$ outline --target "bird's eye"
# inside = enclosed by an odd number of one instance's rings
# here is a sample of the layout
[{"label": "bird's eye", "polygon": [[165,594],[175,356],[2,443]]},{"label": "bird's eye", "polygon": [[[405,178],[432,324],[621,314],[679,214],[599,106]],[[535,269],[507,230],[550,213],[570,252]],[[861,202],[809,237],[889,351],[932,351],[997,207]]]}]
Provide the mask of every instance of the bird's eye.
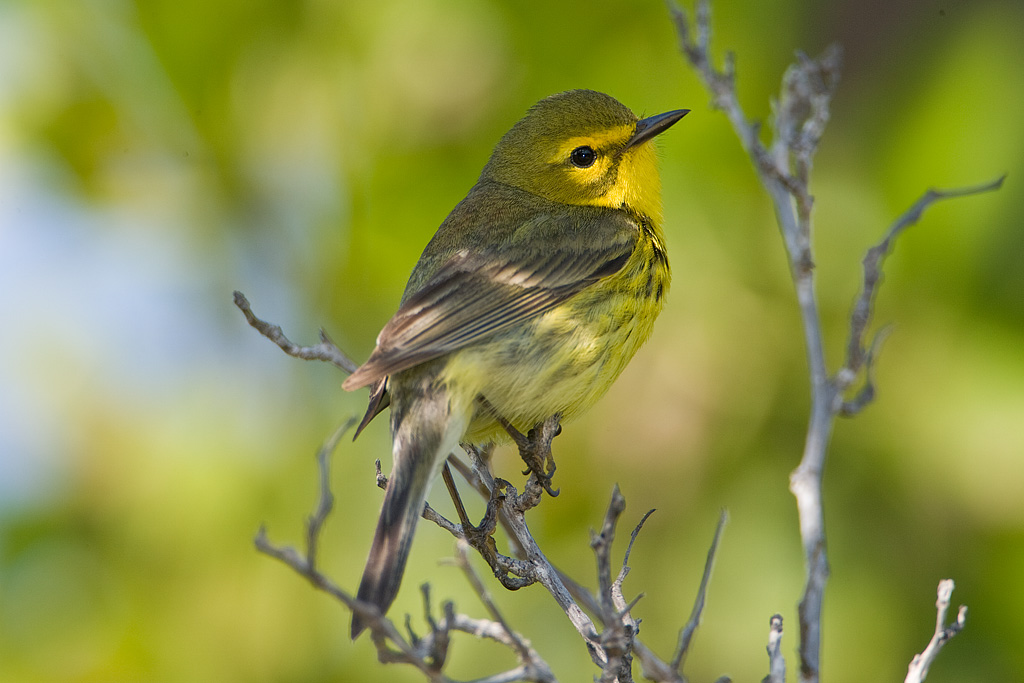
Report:
[{"label": "bird's eye", "polygon": [[584,168],[591,166],[596,159],[596,154],[592,148],[588,146],[581,146],[576,148],[570,153],[570,162],[577,167]]}]

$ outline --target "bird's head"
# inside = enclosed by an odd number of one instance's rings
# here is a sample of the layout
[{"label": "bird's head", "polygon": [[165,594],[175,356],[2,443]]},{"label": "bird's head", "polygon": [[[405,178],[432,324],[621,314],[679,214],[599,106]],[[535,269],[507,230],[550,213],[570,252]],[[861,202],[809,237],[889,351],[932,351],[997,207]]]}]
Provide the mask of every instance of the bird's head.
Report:
[{"label": "bird's head", "polygon": [[574,90],[551,96],[538,102],[499,142],[483,172],[483,178],[514,186],[558,203],[631,209],[658,221],[661,213],[660,185],[652,139],[687,114],[689,110],[676,110],[642,119],[611,96],[591,90]]}]

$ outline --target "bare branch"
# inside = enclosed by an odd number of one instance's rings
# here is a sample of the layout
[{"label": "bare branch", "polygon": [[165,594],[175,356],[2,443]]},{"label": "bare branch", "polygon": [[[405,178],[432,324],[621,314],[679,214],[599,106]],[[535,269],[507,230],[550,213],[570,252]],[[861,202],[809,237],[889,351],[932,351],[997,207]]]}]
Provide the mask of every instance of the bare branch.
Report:
[{"label": "bare branch", "polygon": [[[630,541],[624,556],[622,564],[622,569],[628,574],[628,561],[634,544],[639,534],[647,520],[657,509],[652,509],[645,513],[644,515],[631,533]],[[621,578],[624,578],[624,574],[620,571],[620,577],[619,581],[621,584]]]},{"label": "bare branch", "polygon": [[483,583],[470,564],[467,555],[468,544],[461,540],[457,548],[456,563],[463,571],[472,587],[484,605],[498,629],[490,637],[506,645],[516,652],[520,662],[519,674],[523,680],[538,681],[554,681],[555,677],[546,663],[523,637],[511,629],[497,607]]},{"label": "bare branch", "polygon": [[604,626],[600,641],[606,656],[600,679],[602,683],[632,683],[632,646],[637,624],[629,615],[627,606],[621,592],[621,582],[612,582],[611,572],[611,549],[614,539],[617,522],[625,508],[625,500],[616,484],[600,533],[591,532],[591,545],[597,560],[599,616]]},{"label": "bare branch", "polygon": [[241,292],[235,291],[233,295],[235,305],[242,311],[248,323],[262,335],[274,343],[288,355],[297,358],[307,360],[317,360],[330,363],[351,375],[359,366],[334,344],[323,329],[320,330],[320,343],[314,346],[299,346],[289,340],[278,325],[266,322],[255,316],[247,299]]},{"label": "bare branch", "polygon": [[[422,671],[431,682],[446,683],[450,680],[441,675],[438,669],[432,662],[433,650],[433,639],[425,640],[423,644],[413,644],[406,640],[390,620],[386,619],[374,605],[360,601],[339,587],[315,567],[320,534],[327,517],[333,508],[333,495],[330,488],[330,472],[329,459],[342,437],[355,424],[356,419],[352,418],[336,431],[318,451],[320,495],[316,510],[308,521],[305,555],[291,547],[274,545],[269,539],[265,528],[261,527],[254,541],[257,550],[280,561],[305,578],[316,588],[329,594],[355,613],[359,614],[367,625],[381,661],[409,663]],[[389,644],[394,644],[397,649],[392,649]]]},{"label": "bare branch", "polygon": [[785,677],[786,667],[785,660],[781,652],[781,644],[783,633],[783,620],[781,615],[775,613],[770,620],[770,627],[769,642],[766,648],[769,656],[769,675],[762,679],[762,683],[785,683]]},{"label": "bare branch", "polygon": [[905,683],[920,683],[925,680],[931,665],[945,644],[964,628],[966,619],[967,607],[960,605],[956,620],[947,627],[945,623],[946,615],[951,602],[951,596],[954,589],[954,582],[951,578],[940,581],[937,591],[936,612],[936,625],[934,633],[927,647],[922,653],[915,655],[908,669],[908,673],[905,679]]},{"label": "bare branch", "polygon": [[316,511],[309,519],[307,527],[307,563],[311,569],[315,568],[319,538],[323,525],[333,508],[334,498],[330,485],[330,459],[342,437],[356,423],[356,418],[352,417],[336,430],[334,434],[322,445],[317,454],[320,482],[320,496]]},{"label": "bare branch", "polygon": [[[864,360],[864,370],[865,376],[864,383],[852,399],[842,401],[838,414],[843,417],[852,417],[858,414],[875,399],[875,385],[874,374],[875,362],[882,345],[887,338],[892,328],[892,325],[886,325],[875,334]],[[837,392],[841,392],[840,387],[842,371],[839,372],[834,380],[837,387]]]},{"label": "bare branch", "polygon": [[614,485],[610,503],[600,533],[591,532],[591,545],[597,559],[599,588],[598,595],[602,610],[605,616],[613,615],[621,607],[615,603],[612,589],[611,568],[611,548],[614,541],[615,529],[618,519],[625,508],[625,500],[620,491],[619,486]]},{"label": "bare branch", "polygon": [[[489,495],[498,487],[505,491],[505,498],[502,506],[504,527],[522,550],[525,561],[529,566],[528,573],[547,589],[583,639],[593,662],[602,668],[607,659],[599,643],[597,631],[592,621],[574,600],[558,572],[550,563],[531,534],[525,520],[525,513],[539,503],[544,491],[535,472],[530,475],[524,492],[521,496],[509,482],[493,477],[483,453],[475,447],[464,444],[463,446],[470,458],[474,477],[483,483]],[[526,566],[521,566],[522,571],[527,572]],[[511,558],[504,558],[510,562],[516,562]]]},{"label": "bare branch", "polygon": [[417,650],[433,671],[440,672],[446,663],[450,642],[450,617],[453,612],[453,605],[449,602],[445,603],[444,610],[447,618],[443,619],[440,626],[432,614],[429,584],[425,583],[420,586],[424,604],[424,617],[431,630],[429,635],[425,638],[419,638],[413,633],[410,615],[406,614],[406,628],[410,635],[410,639]]},{"label": "bare branch", "polygon": [[694,634],[700,622],[705,603],[706,594],[719,543],[726,524],[728,520],[728,513],[724,508],[721,512],[712,543],[708,551],[703,574],[689,619],[680,631],[676,650],[671,663],[672,670],[680,672],[688,651]]},{"label": "bare branch", "polygon": [[735,88],[735,73],[734,56],[727,52],[722,71],[716,68],[710,55],[711,22],[710,17],[710,2],[706,0],[697,0],[695,12],[695,24],[693,28],[687,13],[673,0],[667,0],[669,10],[676,25],[681,50],[702,80],[712,96],[712,106],[726,114],[747,153],[759,160],[767,158],[767,153],[759,138],[760,124],[748,121],[737,99]]},{"label": "bare branch", "polygon": [[[870,366],[880,336],[876,336],[871,351],[864,350],[864,339],[880,275],[881,262],[899,233],[917,220],[931,202],[998,189],[1003,179],[979,187],[947,191],[929,191],[897,221],[880,244],[870,250],[865,258],[865,284],[852,315],[846,366],[832,377],[828,375],[815,285],[811,221],[813,198],[809,188],[813,159],[829,118],[831,101],[839,81],[842,53],[837,46],[830,47],[814,60],[801,53],[784,74],[780,96],[774,105],[773,139],[767,147],[759,141],[760,125],[747,119],[736,96],[734,60],[728,55],[723,70],[716,69],[710,54],[710,0],[697,0],[694,27],[685,11],[668,0],[683,53],[712,95],[712,105],[725,113],[771,199],[786,249],[798,300],[808,360],[812,402],[801,463],[791,474],[790,487],[797,501],[806,570],[805,589],[799,605],[801,677],[806,682],[818,681],[819,671],[822,597],[829,572],[822,502],[822,473],[836,414],[856,414],[874,398],[874,384]],[[865,384],[853,399],[845,402],[843,395],[867,363]]]},{"label": "bare branch", "polygon": [[647,679],[661,683],[685,683],[686,679],[672,667],[670,663],[666,662],[660,658],[639,639],[635,639],[633,646],[633,652],[636,658],[640,661],[643,675]]},{"label": "bare branch", "polygon": [[834,44],[828,47],[818,59],[812,59],[802,52],[797,52],[797,62],[789,67],[783,77],[780,99],[775,103],[774,131],[772,148],[775,164],[779,168],[793,167],[793,184],[787,186],[797,201],[804,229],[810,229],[810,211],[813,201],[808,192],[809,178],[814,156],[830,116],[830,103],[838,85],[842,59],[842,49]]},{"label": "bare branch", "polygon": [[[623,558],[619,573],[611,585],[611,594],[616,607],[625,618],[637,602],[642,598],[643,594],[638,595],[631,603],[627,605],[624,598],[622,585],[630,570],[628,563],[633,546],[643,526],[647,520],[656,510],[650,509],[640,520],[631,533],[630,540]],[[635,631],[638,622],[634,622],[633,626]]]},{"label": "bare branch", "polygon": [[820,646],[820,616],[823,591],[828,572],[821,498],[821,476],[836,409],[835,390],[828,376],[814,280],[810,217],[813,200],[809,190],[810,163],[828,119],[829,103],[837,85],[841,52],[832,47],[816,60],[803,56],[787,71],[775,113],[773,141],[769,152],[758,138],[760,127],[747,121],[735,92],[735,76],[730,65],[727,75],[714,69],[709,53],[710,13],[707,0],[698,0],[696,41],[681,9],[673,9],[683,51],[713,96],[715,105],[725,112],[773,202],[777,221],[785,244],[798,299],[807,352],[812,396],[812,409],[800,465],[793,473],[790,487],[797,500],[808,578],[800,608],[801,632],[801,673],[805,681],[817,681]]},{"label": "bare branch", "polygon": [[864,340],[871,317],[878,286],[882,279],[882,267],[896,240],[906,229],[918,222],[926,209],[938,201],[980,194],[1000,189],[1006,177],[1005,174],[990,182],[972,187],[944,190],[929,189],[892,224],[880,242],[868,250],[863,260],[864,282],[852,310],[846,363],[836,376],[839,391],[845,390],[853,381],[869,356],[864,347]]}]

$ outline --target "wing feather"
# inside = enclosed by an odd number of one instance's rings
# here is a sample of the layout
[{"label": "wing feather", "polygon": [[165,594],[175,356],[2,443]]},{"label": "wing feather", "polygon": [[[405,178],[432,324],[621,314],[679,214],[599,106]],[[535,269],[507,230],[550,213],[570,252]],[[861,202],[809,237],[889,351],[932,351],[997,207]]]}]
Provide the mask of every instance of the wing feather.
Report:
[{"label": "wing feather", "polygon": [[[619,271],[629,258],[636,243],[637,228],[623,212],[609,211],[602,216],[617,225],[594,231],[593,240],[570,239],[551,247],[552,240],[537,240],[548,247],[491,249],[477,252],[461,249],[452,254],[420,288],[407,296],[402,305],[378,336],[377,346],[366,363],[348,378],[343,386],[348,390],[375,383],[392,374],[469,345],[510,326],[541,315],[598,281]],[[535,226],[544,232],[558,229],[550,223],[559,220],[545,215]],[[602,239],[611,234],[615,239]],[[521,244],[531,243],[527,238]]]}]

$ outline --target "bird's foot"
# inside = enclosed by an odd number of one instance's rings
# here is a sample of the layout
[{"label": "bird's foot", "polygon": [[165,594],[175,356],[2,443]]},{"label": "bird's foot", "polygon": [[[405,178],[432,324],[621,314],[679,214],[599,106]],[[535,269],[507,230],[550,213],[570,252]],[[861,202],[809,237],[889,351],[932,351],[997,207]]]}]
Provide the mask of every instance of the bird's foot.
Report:
[{"label": "bird's foot", "polygon": [[499,478],[494,479],[484,516],[479,525],[475,525],[470,522],[447,463],[444,464],[442,475],[459,515],[461,535],[472,548],[478,552],[489,565],[495,577],[509,590],[515,590],[533,584],[538,580],[525,572],[526,564],[519,560],[498,553],[494,538],[501,506],[505,503],[507,490],[514,498],[518,493],[509,483]]},{"label": "bird's foot", "polygon": [[555,414],[543,421],[536,424],[525,436],[517,432],[519,438],[512,434],[522,458],[527,467],[523,474],[532,474],[548,494],[553,497],[559,495],[560,489],[552,489],[551,481],[556,470],[556,466],[551,449],[552,440],[561,433],[560,414]]},{"label": "bird's foot", "polygon": [[552,489],[551,483],[556,467],[551,450],[551,444],[554,438],[561,433],[561,414],[557,413],[538,423],[525,435],[507,420],[483,395],[478,395],[477,400],[494,418],[504,429],[515,443],[527,468],[522,474],[532,474],[540,485],[552,498],[559,494],[560,489]]}]

